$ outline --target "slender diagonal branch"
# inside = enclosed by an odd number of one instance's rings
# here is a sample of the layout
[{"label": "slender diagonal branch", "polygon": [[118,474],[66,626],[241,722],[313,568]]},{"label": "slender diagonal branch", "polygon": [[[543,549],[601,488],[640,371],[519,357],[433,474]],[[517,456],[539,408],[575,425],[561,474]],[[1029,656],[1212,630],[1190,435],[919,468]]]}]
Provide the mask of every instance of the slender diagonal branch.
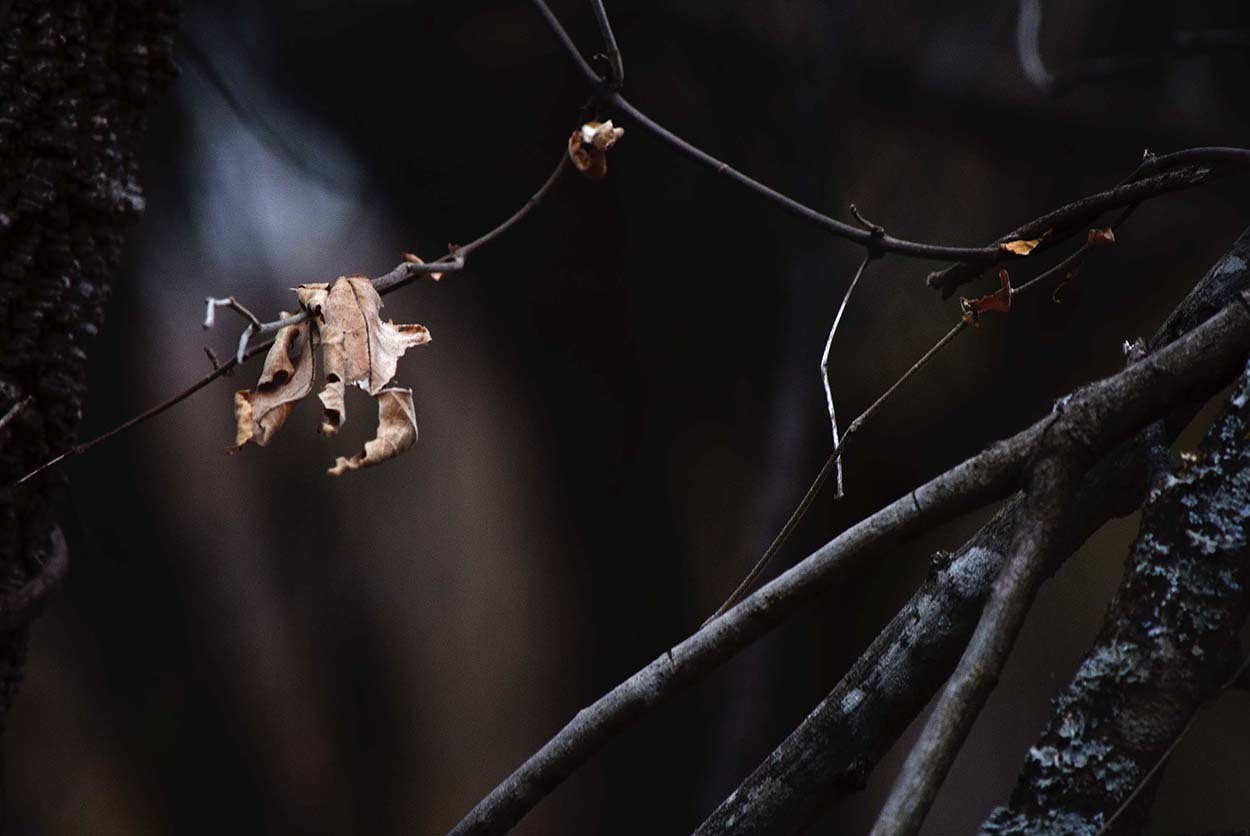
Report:
[{"label": "slender diagonal branch", "polygon": [[939,523],[1001,497],[1019,485],[1027,464],[1057,438],[1079,439],[1090,456],[1108,450],[1181,401],[1210,395],[1234,374],[1250,348],[1250,302],[1241,301],[1227,307],[1172,344],[1114,376],[1085,387],[1068,398],[1064,409],[920,486],[854,526],[665,653],[578,714],[568,724],[480,802],[451,832],[455,834],[504,834],[575,769],[631,721],[669,697],[772,628],[825,587],[837,573]]},{"label": "slender diagonal branch", "polygon": [[997,682],[1045,576],[1047,564],[1059,540],[1058,536],[1079,472],[1074,455],[1059,453],[1029,468],[1031,486],[1024,491],[1030,507],[1014,532],[1006,561],[966,651],[904,763],[870,836],[911,836],[918,833],[932,803],[971,728]]},{"label": "slender diagonal branch", "polygon": [[832,450],[800,501],[770,545],[728,599],[704,622],[704,626],[722,615],[744,597],[788,540],[808,511],[831,474],[840,466],[840,460],[852,436],[902,388],[904,384],[924,368],[967,327],[968,323],[961,319],[897,380],[858,416],[851,423],[837,445]]}]

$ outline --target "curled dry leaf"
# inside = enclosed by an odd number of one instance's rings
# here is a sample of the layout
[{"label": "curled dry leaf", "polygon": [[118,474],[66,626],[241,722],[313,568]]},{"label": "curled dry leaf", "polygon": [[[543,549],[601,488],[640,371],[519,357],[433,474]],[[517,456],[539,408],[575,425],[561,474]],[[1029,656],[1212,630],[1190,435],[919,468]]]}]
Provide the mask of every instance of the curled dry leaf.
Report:
[{"label": "curled dry leaf", "polygon": [[376,394],[379,413],[379,422],[375,438],[367,442],[361,452],[352,457],[338,457],[335,463],[327,472],[333,476],[375,465],[394,457],[414,444],[417,438],[417,428],[411,389],[386,388]]},{"label": "curled dry leaf", "polygon": [[1042,237],[1035,239],[1024,239],[1001,243],[998,245],[1002,250],[1016,255],[1025,256],[1032,252],[1042,241]]},{"label": "curled dry leaf", "polygon": [[259,381],[254,389],[236,391],[234,401],[237,428],[235,446],[230,451],[236,451],[250,441],[264,447],[285,421],[295,403],[311,391],[315,372],[315,362],[312,325],[305,322],[280,329],[267,355]]},{"label": "curled dry leaf", "polygon": [[1096,246],[1113,244],[1115,241],[1114,231],[1110,226],[1103,228],[1094,228],[1089,230],[1087,236],[1087,242],[1091,245]]},{"label": "curled dry leaf", "polygon": [[1000,289],[990,294],[971,300],[964,298],[960,299],[963,321],[974,326],[979,325],[981,314],[986,311],[1009,312],[1013,292],[1010,282],[1008,270],[1000,270],[999,274],[1000,282]]},{"label": "curled dry leaf", "polygon": [[336,475],[387,460],[413,445],[416,439],[415,411],[410,390],[387,386],[397,370],[398,361],[408,348],[430,342],[429,330],[419,325],[398,325],[380,320],[381,299],[367,277],[340,277],[334,284],[304,284],[294,289],[302,307],[311,315],[307,321],[280,329],[268,354],[257,387],[235,393],[237,427],[235,452],[250,440],[263,447],[284,423],[295,402],[312,391],[315,375],[315,348],[322,347],[327,380],[319,396],[323,406],[322,434],[332,436],[345,419],[344,396],[347,384],[358,385],[379,401],[379,427],[376,438],[366,444],[364,451],[351,459],[340,457],[330,472]]},{"label": "curled dry leaf", "polygon": [[594,180],[602,179],[607,172],[606,152],[624,135],[624,128],[615,127],[610,120],[604,122],[587,122],[572,134],[568,142],[568,154],[576,169],[588,178]]},{"label": "curled dry leaf", "polygon": [[429,331],[422,325],[398,325],[380,320],[381,300],[368,278],[362,276],[340,277],[321,298],[319,288],[310,291],[308,306],[317,305],[327,382],[318,396],[324,408],[321,432],[328,437],[335,434],[345,419],[344,393],[347,385],[357,385],[372,395],[377,395],[395,375],[399,359],[407,349],[430,342]]}]

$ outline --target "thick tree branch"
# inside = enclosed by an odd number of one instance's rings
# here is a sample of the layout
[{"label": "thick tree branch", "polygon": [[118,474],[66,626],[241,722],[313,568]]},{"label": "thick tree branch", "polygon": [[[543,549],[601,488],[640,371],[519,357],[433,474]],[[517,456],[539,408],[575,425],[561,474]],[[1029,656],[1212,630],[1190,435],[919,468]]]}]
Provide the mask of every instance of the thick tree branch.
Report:
[{"label": "thick tree branch", "polygon": [[[1038,744],[1031,749],[1009,805],[996,811],[981,829],[984,834],[1027,834],[1045,836],[1102,832],[1104,823],[1151,775],[1150,771],[1169,751],[1202,703],[1221,691],[1238,659],[1238,632],[1250,611],[1250,409],[1250,369],[1249,365],[1196,453],[1184,456],[1180,470],[1152,491],[1120,587],[1097,638],[1068,688],[1055,700],[1054,713]],[[1137,816],[1147,812],[1139,800]]]},{"label": "thick tree branch", "polygon": [[1004,668],[1047,572],[1046,567],[1061,542],[1060,533],[1079,471],[1079,457],[1083,452],[1078,439],[1070,439],[1072,449],[1060,451],[1030,468],[1030,485],[1025,491],[1027,509],[1014,531],[1005,564],[996,579],[992,592],[968,646],[901,769],[873,829],[872,836],[912,836],[918,832],[957,755]]},{"label": "thick tree branch", "polygon": [[[1022,513],[1022,496],[1017,495],[957,551],[934,556],[934,572],[832,691],[799,726],[701,825],[698,836],[722,836],[726,834],[791,834],[802,828],[825,806],[862,787],[870,771],[949,676],[968,641],[1005,554],[1008,540]],[[1110,518],[1129,514],[1143,502],[1158,442],[1152,426],[1142,437],[1121,447],[1088,474],[1066,523],[1066,542],[1059,552],[1065,557]],[[1248,229],[1190,292],[1150,340],[1146,352],[1158,350],[1199,325],[1250,287],[1250,233]],[[1191,402],[1174,411],[1162,428],[1163,441],[1169,441],[1192,419],[1201,402]]]},{"label": "thick tree branch", "polygon": [[485,798],[451,831],[457,834],[506,832],[534,805],[631,720],[673,694],[777,624],[824,587],[835,574],[847,566],[880,553],[916,533],[1000,497],[1019,486],[1026,466],[1058,439],[1078,439],[1089,456],[1109,449],[1182,401],[1208,396],[1235,374],[1250,347],[1250,310],[1243,299],[1225,308],[1184,337],[1118,374],[1083,388],[1066,400],[1064,408],[1011,438],[998,443],[902,497],[856,525],[660,657],[581,712],[570,723]]}]

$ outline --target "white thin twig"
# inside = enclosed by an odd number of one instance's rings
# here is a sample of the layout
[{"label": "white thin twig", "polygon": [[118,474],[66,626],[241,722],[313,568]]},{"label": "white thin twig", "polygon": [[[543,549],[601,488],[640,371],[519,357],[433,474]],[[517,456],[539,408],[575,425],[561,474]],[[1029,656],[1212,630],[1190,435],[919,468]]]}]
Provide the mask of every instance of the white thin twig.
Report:
[{"label": "white thin twig", "polygon": [[[850,298],[866,267],[871,259],[871,255],[866,255],[860,264],[840,303],[825,344],[820,367],[822,383],[825,394],[832,432],[833,448],[838,451],[841,444],[831,386],[828,371],[828,364],[832,343]],[[835,496],[840,499],[843,495],[843,470],[841,456],[838,456],[835,463]]]}]

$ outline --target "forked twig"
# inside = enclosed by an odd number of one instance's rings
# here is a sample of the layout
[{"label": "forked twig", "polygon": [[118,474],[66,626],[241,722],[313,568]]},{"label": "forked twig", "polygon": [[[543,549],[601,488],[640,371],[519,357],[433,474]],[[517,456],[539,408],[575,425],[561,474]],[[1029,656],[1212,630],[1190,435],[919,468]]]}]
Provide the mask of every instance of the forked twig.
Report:
[{"label": "forked twig", "polygon": [[1070,454],[1061,453],[1032,466],[1029,478],[1033,503],[1013,534],[1006,560],[968,646],[917,740],[913,745],[872,830],[870,836],[912,836],[919,831],[927,813],[977,716],[997,681],[1041,585],[1073,491],[1082,472]]}]

